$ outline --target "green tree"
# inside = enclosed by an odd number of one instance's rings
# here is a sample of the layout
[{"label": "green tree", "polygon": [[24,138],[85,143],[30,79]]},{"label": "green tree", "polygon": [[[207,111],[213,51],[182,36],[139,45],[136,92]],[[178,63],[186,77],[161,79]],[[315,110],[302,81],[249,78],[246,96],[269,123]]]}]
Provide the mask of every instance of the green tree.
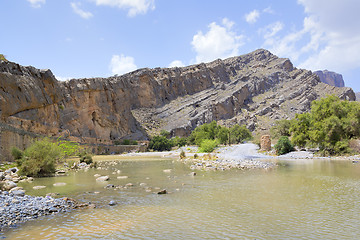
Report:
[{"label": "green tree", "polygon": [[25,150],[22,158],[16,162],[19,166],[20,174],[29,176],[34,177],[48,176],[54,174],[56,169],[56,162],[63,158],[65,154],[59,146],[58,144],[51,141],[47,138],[43,139],[35,142],[29,147]]},{"label": "green tree", "polygon": [[290,129],[291,134],[292,132],[292,140],[293,144],[302,148],[306,146],[308,143],[310,139],[309,133],[311,124],[311,117],[310,113],[306,113],[302,114],[296,114],[294,121],[293,119]]},{"label": "green tree", "polygon": [[230,128],[230,141],[232,144],[243,143],[244,141],[251,140],[253,137],[251,133],[246,127],[245,125],[241,125],[241,126],[237,124]]},{"label": "green tree", "polygon": [[277,154],[280,155],[282,155],[290,152],[293,151],[294,148],[291,142],[288,137],[289,136],[282,136],[274,146],[275,149]]},{"label": "green tree", "polygon": [[156,151],[170,151],[173,146],[173,142],[169,139],[168,139],[164,136],[154,136],[149,143],[149,144],[148,148],[153,150]]},{"label": "green tree", "polygon": [[199,148],[199,152],[208,153],[213,152],[213,150],[217,147],[219,143],[217,139],[204,139],[201,143]]},{"label": "green tree", "polygon": [[203,140],[208,139],[214,140],[216,137],[218,132],[221,127],[217,125],[216,121],[212,121],[211,123],[206,123],[195,128],[193,132],[191,134],[189,138],[192,144],[200,145]]},{"label": "green tree", "polygon": [[315,146],[319,147],[320,151],[327,154],[334,154],[345,153],[349,151],[349,140],[353,138],[360,138],[360,103],[341,100],[337,97],[332,95],[313,102],[311,108],[311,113],[297,114],[291,125],[290,131],[292,134],[292,142],[296,145],[301,147],[308,146]]},{"label": "green tree", "polygon": [[270,132],[273,138],[279,138],[282,136],[289,136],[291,135],[290,130],[292,122],[291,120],[282,119],[275,122],[275,125],[271,127]]},{"label": "green tree", "polygon": [[216,136],[216,140],[217,138],[221,144],[226,144],[228,143],[229,135],[229,129],[225,127],[221,127],[218,131]]}]

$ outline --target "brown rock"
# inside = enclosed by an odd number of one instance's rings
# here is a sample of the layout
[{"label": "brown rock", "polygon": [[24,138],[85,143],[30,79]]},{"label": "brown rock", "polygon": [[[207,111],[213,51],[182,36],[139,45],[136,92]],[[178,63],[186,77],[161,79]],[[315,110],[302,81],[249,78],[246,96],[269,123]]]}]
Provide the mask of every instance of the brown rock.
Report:
[{"label": "brown rock", "polygon": [[271,149],[271,142],[270,135],[265,135],[261,136],[260,144],[261,148],[260,150],[263,151],[270,151]]}]

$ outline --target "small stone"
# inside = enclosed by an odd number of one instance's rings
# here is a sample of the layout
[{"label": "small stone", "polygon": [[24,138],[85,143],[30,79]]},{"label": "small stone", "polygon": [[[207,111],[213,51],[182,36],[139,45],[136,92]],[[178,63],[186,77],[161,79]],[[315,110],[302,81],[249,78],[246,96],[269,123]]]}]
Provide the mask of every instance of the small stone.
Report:
[{"label": "small stone", "polygon": [[38,190],[41,189],[46,188],[46,186],[34,186],[33,188],[34,190]]},{"label": "small stone", "polygon": [[95,174],[94,177],[98,178],[98,177],[102,176],[99,174]]},{"label": "small stone", "polygon": [[140,186],[143,187],[147,185],[146,183],[140,183]]},{"label": "small stone", "polygon": [[165,173],[171,173],[172,169],[166,169],[162,171]]},{"label": "small stone", "polygon": [[160,191],[156,194],[167,194],[167,193],[166,189]]},{"label": "small stone", "polygon": [[110,206],[113,206],[117,204],[115,201],[111,200],[109,203]]},{"label": "small stone", "polygon": [[129,177],[127,176],[118,176],[117,179],[127,179]]},{"label": "small stone", "polygon": [[100,177],[99,177],[95,180],[98,181],[108,181],[109,180],[109,176],[102,176]]},{"label": "small stone", "polygon": [[192,176],[196,176],[196,172],[192,172],[188,175]]},{"label": "small stone", "polygon": [[134,185],[132,183],[128,183],[124,186],[128,187],[132,187]]},{"label": "small stone", "polygon": [[54,183],[53,186],[57,187],[61,186],[65,186],[66,184],[67,183],[59,182],[58,183]]}]

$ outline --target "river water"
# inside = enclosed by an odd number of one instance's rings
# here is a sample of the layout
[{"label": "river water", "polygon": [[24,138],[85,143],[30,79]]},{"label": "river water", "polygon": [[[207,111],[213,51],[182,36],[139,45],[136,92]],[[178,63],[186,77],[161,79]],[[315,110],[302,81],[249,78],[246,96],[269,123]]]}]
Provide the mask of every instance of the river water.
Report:
[{"label": "river water", "polygon": [[[141,160],[121,161],[98,170],[81,171],[62,177],[36,179],[33,183],[23,184],[28,194],[38,195],[53,192],[86,202],[96,203],[97,208],[76,210],[71,212],[44,217],[21,225],[16,228],[8,230],[0,236],[9,239],[358,239],[360,235],[360,165],[345,161],[315,160],[280,162],[280,166],[272,170],[197,171],[197,176],[191,176],[189,166],[170,159]],[[114,190],[103,188],[108,184],[124,186],[128,183],[133,183],[132,187]],[[96,182],[94,174],[109,175],[110,179],[107,183]],[[36,185],[46,185],[46,189],[36,190],[31,188]],[[169,194],[159,195],[155,193],[165,188]],[[110,200],[116,201],[118,205],[108,206]],[[65,186],[53,186],[58,182],[64,182]],[[119,180],[118,176],[129,176]]]}]

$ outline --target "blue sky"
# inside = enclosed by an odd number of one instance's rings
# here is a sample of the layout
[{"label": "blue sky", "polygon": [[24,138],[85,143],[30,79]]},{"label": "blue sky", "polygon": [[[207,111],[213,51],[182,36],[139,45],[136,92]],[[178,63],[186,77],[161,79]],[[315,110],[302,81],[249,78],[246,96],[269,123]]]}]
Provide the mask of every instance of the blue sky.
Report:
[{"label": "blue sky", "polygon": [[247,53],[259,48],[264,48],[281,57],[287,57],[298,67],[313,70],[326,69],[343,74],[346,85],[351,87],[356,91],[360,91],[360,35],[360,13],[360,1],[356,0],[256,0],[252,1],[236,0],[177,1],[173,0],[14,0],[0,0],[0,7],[3,21],[1,25],[0,52],[6,55],[9,60],[24,65],[30,65],[40,68],[50,68],[59,79],[90,77],[105,77],[147,67],[151,68],[188,65]]}]

